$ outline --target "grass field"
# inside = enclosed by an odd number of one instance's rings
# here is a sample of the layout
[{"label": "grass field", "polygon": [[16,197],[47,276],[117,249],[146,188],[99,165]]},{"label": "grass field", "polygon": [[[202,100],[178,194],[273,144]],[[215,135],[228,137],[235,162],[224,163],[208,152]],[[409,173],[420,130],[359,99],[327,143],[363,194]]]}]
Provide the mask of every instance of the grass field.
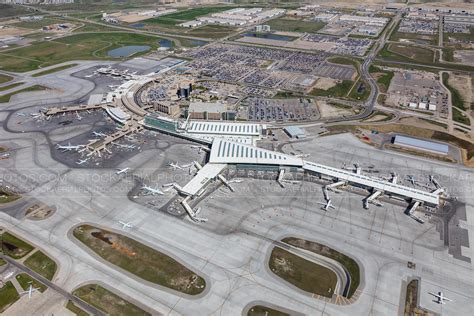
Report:
[{"label": "grass field", "polygon": [[304,21],[300,19],[277,18],[264,23],[270,25],[271,30],[284,31],[304,33],[315,33],[324,27],[326,23],[318,21],[308,22],[310,21]]},{"label": "grass field", "polygon": [[38,250],[26,260],[25,260],[24,264],[31,269],[51,281],[57,269],[56,263],[50,258],[42,252]]},{"label": "grass field", "polygon": [[68,64],[62,66],[53,68],[40,72],[33,74],[32,77],[38,77],[53,73],[61,71],[67,69],[77,66],[77,64]]},{"label": "grass field", "polygon": [[[9,102],[12,96],[18,94],[25,92],[39,91],[43,91],[49,89],[45,87],[40,85],[35,85],[30,87],[19,90],[0,96],[0,103],[5,103]],[[1,204],[2,197],[0,197],[0,202]]]},{"label": "grass field", "polygon": [[453,87],[449,84],[449,74],[445,72],[444,72],[442,76],[443,83],[448,90],[450,91],[452,104],[453,106],[462,110],[466,110],[466,108],[464,104],[464,101],[459,91]]},{"label": "grass field", "polygon": [[0,313],[3,313],[6,309],[20,298],[19,294],[18,293],[10,280],[4,284],[4,285],[0,290]]},{"label": "grass field", "polygon": [[466,125],[470,125],[470,121],[469,117],[456,108],[453,107],[452,115],[452,119],[456,122],[461,123]]},{"label": "grass field", "polygon": [[90,284],[81,287],[73,291],[73,295],[78,297],[109,315],[121,315],[125,316],[144,315],[152,315],[138,307],[99,285],[95,284]]},{"label": "grass field", "polygon": [[335,287],[337,283],[337,277],[334,272],[327,268],[302,258],[276,246],[272,252],[269,261],[269,266],[272,272],[286,281],[307,292],[331,298],[334,292]]},{"label": "grass field", "polygon": [[390,38],[391,41],[398,41],[401,39],[406,39],[410,40],[415,43],[433,45],[437,45],[438,41],[438,36],[434,35],[427,35],[412,33],[397,32],[399,31],[392,33],[392,35]]},{"label": "grass field", "polygon": [[[129,45],[148,45],[153,49],[159,47],[158,42],[161,38],[132,33],[116,32],[111,33],[91,33],[77,34],[50,41],[39,42],[29,46],[12,50],[7,53],[0,53],[0,69],[17,72],[23,72],[35,69],[73,60],[91,60],[104,59],[109,60],[114,58],[107,56],[107,51],[119,47]],[[136,53],[134,56],[141,55]]]},{"label": "grass field", "polygon": [[75,314],[75,315],[80,316],[88,316],[89,314],[81,309],[80,307],[76,306],[73,302],[69,300],[66,306],[66,308]]},{"label": "grass field", "polygon": [[205,280],[172,258],[135,240],[116,233],[100,229],[88,225],[84,225],[74,229],[74,236],[98,255],[107,261],[147,281],[164,286],[183,293],[193,295],[201,293],[205,287]]},{"label": "grass field", "polygon": [[371,65],[369,69],[370,74],[376,73],[380,74],[380,75],[377,80],[378,85],[381,92],[385,92],[389,89],[390,83],[394,75],[394,71],[390,71],[382,70],[381,68]]},{"label": "grass field", "polygon": [[30,288],[30,282],[33,288],[38,288],[41,293],[43,293],[48,288],[45,285],[35,279],[34,279],[27,274],[26,273],[23,273],[19,274],[15,277],[18,282],[23,289],[24,290],[26,291]]},{"label": "grass field", "polygon": [[349,273],[351,277],[351,282],[348,297],[349,299],[353,295],[359,285],[360,281],[360,270],[358,264],[351,258],[346,255],[319,243],[309,241],[296,238],[289,237],[282,240],[284,242],[289,244],[327,257],[335,260],[342,264],[346,268]]},{"label": "grass field", "polygon": [[353,87],[348,96],[351,100],[352,99],[359,101],[365,101],[370,95],[370,91],[371,91],[370,87],[366,82],[359,79]]},{"label": "grass field", "polygon": [[0,18],[16,16],[17,15],[27,14],[32,12],[32,10],[29,10],[25,8],[19,6],[15,6],[8,4],[0,4]]},{"label": "grass field", "polygon": [[191,36],[199,37],[204,38],[211,38],[215,39],[220,38],[227,36],[236,31],[236,28],[228,26],[218,25],[206,25],[192,30],[188,33],[187,34]]},{"label": "grass field", "polygon": [[446,40],[450,37],[462,41],[474,41],[474,27],[471,27],[470,29],[470,33],[444,33],[443,36]]},{"label": "grass field", "polygon": [[266,306],[259,305],[255,305],[257,306],[254,306],[248,311],[247,316],[290,316],[290,314],[285,313],[271,308]]},{"label": "grass field", "polygon": [[3,91],[11,89],[19,86],[25,83],[23,82],[17,82],[6,86],[0,87],[0,91]]},{"label": "grass field", "polygon": [[209,7],[204,7],[192,8],[183,10],[173,13],[159,17],[146,20],[141,23],[150,24],[155,24],[174,25],[182,23],[188,21],[196,19],[198,17],[214,13],[220,12],[234,8],[236,6],[211,6]]},{"label": "grass field", "polygon": [[14,259],[19,259],[23,257],[32,251],[34,247],[20,239],[5,231],[0,237],[0,243],[2,252],[10,257]]},{"label": "grass field", "polygon": [[[64,23],[68,22],[67,20],[49,17],[36,21],[31,21],[18,22],[13,25],[16,27],[18,27],[30,29],[40,29],[44,26],[47,26],[53,24]],[[48,36],[45,32],[44,36]]]},{"label": "grass field", "polygon": [[3,84],[12,80],[13,78],[11,76],[0,74],[0,84]]},{"label": "grass field", "polygon": [[347,80],[343,80],[342,82],[326,90],[317,88],[312,90],[309,95],[317,96],[321,96],[334,97],[338,98],[341,97],[345,97],[349,92],[353,84],[353,81]]},{"label": "grass field", "polygon": [[404,45],[400,44],[387,44],[380,52],[380,56],[391,60],[400,61],[416,62],[425,63],[434,63],[434,52],[430,49],[413,46]]},{"label": "grass field", "polygon": [[4,259],[0,258],[0,267],[7,264],[7,263]]}]

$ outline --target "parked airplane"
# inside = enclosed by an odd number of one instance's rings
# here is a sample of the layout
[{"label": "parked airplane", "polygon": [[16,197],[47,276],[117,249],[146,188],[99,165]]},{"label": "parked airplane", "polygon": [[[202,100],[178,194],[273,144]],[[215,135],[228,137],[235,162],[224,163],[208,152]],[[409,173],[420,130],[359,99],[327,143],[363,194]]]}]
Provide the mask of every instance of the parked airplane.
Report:
[{"label": "parked airplane", "polygon": [[76,162],[76,164],[81,165],[86,163],[87,161],[88,163],[89,158],[85,158],[87,159],[80,159],[80,160]]},{"label": "parked airplane", "polygon": [[227,182],[232,183],[241,183],[245,180],[242,179],[237,178],[233,179]]},{"label": "parked airplane", "polygon": [[444,296],[442,292],[440,291],[439,290],[438,294],[430,292],[427,292],[431,295],[432,295],[437,298],[437,299],[436,303],[441,304],[446,304],[445,300],[446,301],[451,302],[452,300]]},{"label": "parked airplane", "polygon": [[153,195],[158,194],[163,195],[164,193],[164,192],[156,188],[153,188],[149,186],[144,185],[143,187],[142,185],[142,189],[147,191],[149,192]]},{"label": "parked airplane", "polygon": [[322,205],[321,209],[327,211],[331,208],[334,209],[336,208],[332,205],[332,200],[330,199],[325,203],[317,203],[321,205]]},{"label": "parked airplane", "polygon": [[107,134],[100,132],[92,131],[93,136],[100,137],[106,137],[107,135]]},{"label": "parked airplane", "polygon": [[134,226],[129,222],[125,222],[121,220],[120,219],[119,224],[123,225],[122,226],[122,229],[131,228]]},{"label": "parked airplane", "polygon": [[76,116],[77,120],[81,121],[82,119],[82,118],[78,112],[76,112]]},{"label": "parked airplane", "polygon": [[128,167],[121,169],[115,169],[117,170],[116,173],[118,175],[122,174],[123,173],[127,173],[130,168]]},{"label": "parked airplane", "polygon": [[32,297],[32,293],[40,289],[38,288],[33,288],[32,284],[33,283],[29,282],[29,286],[28,290],[23,292],[19,293],[21,295],[28,294],[28,298],[31,298]]},{"label": "parked airplane", "polygon": [[407,175],[407,180],[413,184],[411,185],[416,185],[417,182],[416,181],[414,176],[412,175]]},{"label": "parked airplane", "polygon": [[26,116],[26,114],[22,112],[17,112],[16,115],[19,116]]},{"label": "parked airplane", "polygon": [[178,162],[174,163],[173,162],[169,162],[168,165],[174,170],[178,170],[176,169],[182,170],[191,166],[192,166],[192,162],[191,164],[181,165],[179,165]]},{"label": "parked airplane", "polygon": [[85,145],[71,145],[69,142],[68,145],[63,145],[57,144],[56,147],[57,149],[62,150],[63,150],[64,153],[66,151],[77,150],[81,148],[85,147]]}]

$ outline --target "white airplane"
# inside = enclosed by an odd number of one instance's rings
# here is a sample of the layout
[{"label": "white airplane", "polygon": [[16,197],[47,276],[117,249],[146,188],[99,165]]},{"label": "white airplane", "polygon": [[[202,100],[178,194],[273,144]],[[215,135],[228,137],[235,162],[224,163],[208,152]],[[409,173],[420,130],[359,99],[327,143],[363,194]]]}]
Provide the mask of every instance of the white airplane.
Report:
[{"label": "white airplane", "polygon": [[106,137],[107,135],[107,134],[99,132],[93,131],[92,132],[93,136],[100,137]]},{"label": "white airplane", "polygon": [[427,292],[431,295],[432,295],[437,298],[437,299],[436,303],[441,304],[446,304],[446,301],[451,302],[452,300],[444,296],[442,292],[440,291],[439,290],[438,294],[431,292]]},{"label": "white airplane", "polygon": [[80,159],[80,160],[76,162],[76,164],[81,165],[86,163],[87,161],[88,163],[89,158],[85,158],[87,159]]},{"label": "white airplane", "polygon": [[131,228],[134,226],[129,222],[125,222],[121,220],[120,219],[119,224],[123,225],[122,226],[122,229]]},{"label": "white airplane", "polygon": [[62,150],[64,151],[62,152],[68,151],[77,150],[81,148],[85,147],[85,145],[71,145],[69,142],[68,145],[63,145],[57,144],[56,147],[57,149]]},{"label": "white airplane", "polygon": [[76,112],[76,116],[77,120],[81,121],[82,119],[82,118],[78,112]]},{"label": "white airplane", "polygon": [[22,112],[17,112],[16,115],[19,116],[26,116],[26,114]]},{"label": "white airplane", "polygon": [[245,180],[238,178],[234,178],[236,179],[231,179],[231,180],[227,182],[231,183],[241,183]]},{"label": "white airplane", "polygon": [[33,288],[32,284],[31,283],[30,281],[29,284],[29,289],[26,291],[19,293],[21,295],[28,294],[28,298],[31,298],[32,297],[32,293],[35,291],[39,290],[39,288]]},{"label": "white airplane", "polygon": [[325,203],[317,203],[321,205],[322,205],[321,209],[327,211],[331,209],[331,208],[334,209],[336,208],[332,205],[332,200],[330,199]]},{"label": "white airplane", "polygon": [[174,162],[169,162],[168,165],[174,170],[178,170],[176,169],[183,170],[185,168],[192,166],[190,165],[192,164],[180,166],[178,163],[179,162],[173,163]]},{"label": "white airplane", "polygon": [[164,192],[156,188],[153,188],[149,186],[144,185],[143,187],[142,185],[142,189],[147,191],[149,192],[153,195],[158,194],[163,195],[164,193]]},{"label": "white airplane", "polygon": [[116,173],[118,175],[122,174],[123,173],[127,173],[130,168],[128,167],[121,169],[115,169],[117,170]]}]

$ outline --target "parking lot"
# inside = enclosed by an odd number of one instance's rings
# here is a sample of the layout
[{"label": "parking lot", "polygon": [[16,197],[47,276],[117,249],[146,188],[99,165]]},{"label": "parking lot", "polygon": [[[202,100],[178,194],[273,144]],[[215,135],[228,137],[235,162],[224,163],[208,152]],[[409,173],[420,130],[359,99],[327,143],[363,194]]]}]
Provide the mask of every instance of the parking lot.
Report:
[{"label": "parking lot", "polygon": [[332,64],[326,62],[318,68],[315,74],[321,77],[326,77],[334,79],[347,80],[352,80],[356,73],[356,71],[353,66],[349,65]]},{"label": "parking lot", "polygon": [[242,104],[246,106],[248,119],[252,121],[302,121],[316,118],[318,116],[318,112],[317,108],[311,99],[287,99],[281,100],[275,99],[249,98]]}]

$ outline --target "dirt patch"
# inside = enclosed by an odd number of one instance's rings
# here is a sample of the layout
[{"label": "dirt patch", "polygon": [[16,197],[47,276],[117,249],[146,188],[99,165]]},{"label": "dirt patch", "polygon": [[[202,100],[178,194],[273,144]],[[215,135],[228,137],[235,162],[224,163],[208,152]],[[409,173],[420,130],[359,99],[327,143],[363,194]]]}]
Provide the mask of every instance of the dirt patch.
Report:
[{"label": "dirt patch", "polygon": [[474,65],[474,51],[470,50],[455,50],[453,56],[455,61],[464,64],[470,65]]},{"label": "dirt patch", "polygon": [[32,30],[21,28],[19,28],[11,26],[7,26],[3,28],[0,28],[0,38],[2,37],[19,36],[30,33],[31,31]]},{"label": "dirt patch", "polygon": [[470,108],[470,104],[474,101],[474,90],[472,77],[468,75],[463,75],[459,74],[451,73],[448,81],[449,85],[456,89],[460,93],[462,98],[464,102],[464,105],[466,109]]},{"label": "dirt patch", "polygon": [[319,77],[316,82],[313,88],[325,90],[327,90],[335,86],[336,86],[339,81],[336,79],[329,78],[323,77]]},{"label": "dirt patch", "polygon": [[321,117],[321,118],[336,117],[340,117],[354,114],[353,108],[349,107],[332,105],[325,101],[320,101],[319,99],[316,103],[316,104],[319,110]]}]

